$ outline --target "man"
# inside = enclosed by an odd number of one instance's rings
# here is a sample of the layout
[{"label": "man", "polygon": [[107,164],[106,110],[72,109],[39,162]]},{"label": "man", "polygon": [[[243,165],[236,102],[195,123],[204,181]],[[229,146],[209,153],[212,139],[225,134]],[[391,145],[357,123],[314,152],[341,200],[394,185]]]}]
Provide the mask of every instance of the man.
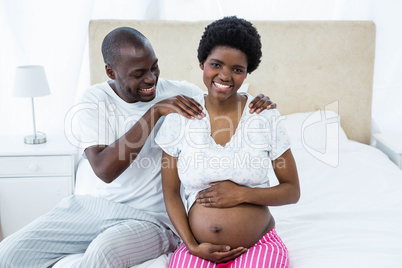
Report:
[{"label": "man", "polygon": [[[163,201],[160,176],[161,150],[153,141],[162,121],[162,117],[170,113],[178,113],[188,118],[202,118],[204,115],[199,104],[189,97],[201,94],[201,90],[188,82],[171,81],[159,78],[158,60],[149,41],[139,32],[131,28],[124,27],[113,30],[104,38],[102,49],[106,72],[111,80],[91,87],[85,92],[80,104],[87,107],[77,113],[78,123],[74,132],[80,141],[83,152],[78,166],[76,195],[66,198],[54,209],[18,232],[6,238],[0,245],[0,267],[48,267],[67,255],[85,252],[79,267],[129,267],[172,251],[178,246],[179,240],[168,218]],[[220,253],[224,257],[237,257],[240,253],[239,249],[227,250],[223,247]],[[269,98],[265,103],[258,98],[253,101],[254,107],[258,111],[256,103],[262,108],[270,104]]]}]

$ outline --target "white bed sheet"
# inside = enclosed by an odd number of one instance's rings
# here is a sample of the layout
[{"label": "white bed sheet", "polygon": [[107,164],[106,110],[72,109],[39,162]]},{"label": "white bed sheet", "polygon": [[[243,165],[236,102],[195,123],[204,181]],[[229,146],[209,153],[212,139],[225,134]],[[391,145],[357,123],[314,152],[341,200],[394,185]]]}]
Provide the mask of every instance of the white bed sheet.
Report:
[{"label": "white bed sheet", "polygon": [[[292,150],[297,163],[301,187],[301,198],[297,204],[270,208],[276,220],[277,230],[287,246],[290,254],[290,263],[292,268],[303,268],[362,267],[369,268],[402,267],[402,171],[395,165],[378,149],[362,144],[351,141],[341,142],[339,150],[325,153],[339,155],[339,166],[333,167],[312,156],[301,144],[294,144]],[[156,268],[167,267],[169,255],[164,255],[158,258],[133,267],[138,268]],[[74,255],[60,261],[55,267],[74,267],[79,261],[80,255]],[[278,182],[273,178],[273,186]],[[274,177],[273,170],[270,175]]]},{"label": "white bed sheet", "polygon": [[[171,255],[173,254],[171,253],[169,254],[164,254],[157,258],[153,259],[152,259],[141,264],[130,267],[131,268],[161,268],[168,267],[168,263]],[[82,253],[83,254],[78,254],[70,255],[62,259],[56,263],[53,267],[54,268],[68,268],[79,267],[81,259],[82,258],[84,254]]]},{"label": "white bed sheet", "polygon": [[402,171],[395,165],[378,149],[359,143],[348,141],[340,143],[340,149],[326,154],[339,155],[339,165],[334,168],[314,157],[299,144],[292,147],[292,151],[296,159],[301,186],[301,197],[298,204],[278,207],[271,207],[271,211],[276,220],[278,233],[284,241],[289,251],[291,268],[340,267],[402,267]]}]

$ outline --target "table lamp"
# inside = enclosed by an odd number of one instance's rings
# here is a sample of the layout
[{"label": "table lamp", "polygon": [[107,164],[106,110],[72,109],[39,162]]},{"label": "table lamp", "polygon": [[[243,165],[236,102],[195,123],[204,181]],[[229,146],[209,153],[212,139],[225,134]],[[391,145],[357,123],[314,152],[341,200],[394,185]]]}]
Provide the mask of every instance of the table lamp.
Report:
[{"label": "table lamp", "polygon": [[48,95],[50,94],[49,86],[43,66],[35,65],[28,65],[26,66],[18,66],[16,69],[14,84],[13,95],[16,97],[30,97],[32,105],[33,126],[34,134],[32,135],[28,135],[24,137],[24,142],[27,144],[41,144],[46,142],[46,134],[36,131],[35,116],[34,101],[34,97],[38,97]]}]

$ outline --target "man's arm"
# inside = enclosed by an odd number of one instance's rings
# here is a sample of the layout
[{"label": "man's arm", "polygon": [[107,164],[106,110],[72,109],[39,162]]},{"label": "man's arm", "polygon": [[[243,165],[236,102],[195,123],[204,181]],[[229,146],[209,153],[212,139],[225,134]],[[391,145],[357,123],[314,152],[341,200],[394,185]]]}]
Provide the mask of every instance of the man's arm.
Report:
[{"label": "man's arm", "polygon": [[129,167],[141,150],[155,125],[160,118],[170,113],[178,113],[188,118],[201,118],[206,115],[202,113],[202,107],[195,101],[191,98],[180,95],[175,97],[167,99],[157,103],[150,109],[122,136],[110,145],[96,145],[88,147],[84,151],[89,162],[96,175],[104,182],[109,183],[114,180]]}]

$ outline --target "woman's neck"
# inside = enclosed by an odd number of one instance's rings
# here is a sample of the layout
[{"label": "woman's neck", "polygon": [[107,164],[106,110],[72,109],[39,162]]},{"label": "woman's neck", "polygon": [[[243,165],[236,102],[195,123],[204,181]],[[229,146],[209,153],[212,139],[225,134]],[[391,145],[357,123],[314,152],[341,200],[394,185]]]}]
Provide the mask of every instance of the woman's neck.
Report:
[{"label": "woman's neck", "polygon": [[229,98],[224,101],[220,101],[213,97],[214,96],[206,95],[205,100],[205,106],[209,114],[222,115],[235,112],[235,113],[239,114],[240,113],[241,114],[244,108],[244,106],[247,100],[247,96],[242,95],[238,94],[235,94]]},{"label": "woman's neck", "polygon": [[208,111],[211,131],[211,136],[215,143],[225,147],[229,143],[237,128],[243,113],[243,111],[247,102],[247,97],[237,94],[236,98],[219,102],[211,98],[205,97],[205,107]]}]

